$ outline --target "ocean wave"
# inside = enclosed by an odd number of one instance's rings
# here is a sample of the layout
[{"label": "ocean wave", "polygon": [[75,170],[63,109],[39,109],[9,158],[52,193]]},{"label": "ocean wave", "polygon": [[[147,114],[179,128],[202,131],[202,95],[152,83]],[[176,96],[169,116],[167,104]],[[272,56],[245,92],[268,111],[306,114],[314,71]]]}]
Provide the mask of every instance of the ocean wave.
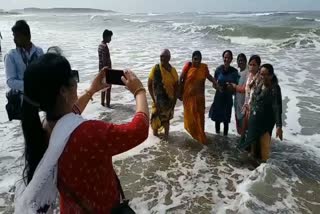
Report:
[{"label": "ocean wave", "polygon": [[149,13],[146,15],[151,16],[160,16],[164,14],[156,13]]},{"label": "ocean wave", "polygon": [[205,25],[207,26],[195,25],[194,23],[190,23],[186,22],[187,23],[172,23],[173,29],[173,30],[178,31],[182,33],[202,33],[207,35],[210,34],[218,34],[224,31],[234,31],[234,28],[221,25]]},{"label": "ocean wave", "polygon": [[206,37],[215,38],[221,39],[230,43],[246,45],[260,45],[264,46],[269,45],[274,45],[278,46],[282,48],[309,48],[318,47],[320,43],[320,29],[306,29],[302,28],[280,27],[271,27],[267,26],[263,27],[252,25],[208,25],[204,26],[198,25],[191,23],[172,23],[173,30],[180,32],[180,33],[199,34]]},{"label": "ocean wave", "polygon": [[292,37],[285,39],[276,40],[270,39],[254,38],[244,37],[220,36],[221,39],[230,43],[243,45],[250,46],[262,46],[275,47],[284,49],[291,48],[320,48],[320,38],[311,33],[309,34],[305,34],[293,35]]},{"label": "ocean wave", "polygon": [[246,18],[255,17],[272,16],[282,16],[294,14],[298,14],[301,12],[258,12],[256,13],[222,13],[204,14],[201,15],[208,15],[217,17],[234,18]]},{"label": "ocean wave", "polygon": [[262,39],[260,38],[239,37],[227,37],[229,36],[223,37],[219,37],[222,39],[230,43],[243,45],[250,46],[266,46],[270,47],[287,48],[313,48],[320,47],[320,40],[308,37],[307,37],[303,35],[303,36],[295,38],[291,38],[283,40]]},{"label": "ocean wave", "polygon": [[148,21],[141,19],[128,19],[126,18],[122,20],[133,23],[147,23]]},{"label": "ocean wave", "polygon": [[230,13],[228,14],[210,14],[210,16],[225,18],[232,18],[251,17],[268,16],[274,15],[276,13]]},{"label": "ocean wave", "polygon": [[289,37],[294,33],[299,32],[299,29],[295,29],[288,27],[262,27],[254,25],[201,25],[189,24],[191,25],[174,26],[174,30],[182,31],[183,33],[190,32],[202,33],[206,35],[215,35],[224,36],[241,37],[257,38],[268,39],[285,39]]},{"label": "ocean wave", "polygon": [[309,21],[320,22],[320,19],[313,18],[301,17],[296,17],[296,21],[297,20]]},{"label": "ocean wave", "polygon": [[225,40],[230,42],[230,43],[246,45],[250,44],[251,45],[266,45],[273,44],[274,42],[274,40],[270,39],[253,38],[245,37],[236,37],[227,36],[223,37],[219,37]]},{"label": "ocean wave", "polygon": [[312,33],[307,33],[309,34],[300,34],[294,35],[290,38],[283,41],[277,43],[277,46],[281,48],[319,48],[320,46],[320,38],[316,35]]},{"label": "ocean wave", "polygon": [[113,19],[109,17],[111,16],[99,15],[93,15],[91,16],[90,17],[90,21],[109,21]]}]

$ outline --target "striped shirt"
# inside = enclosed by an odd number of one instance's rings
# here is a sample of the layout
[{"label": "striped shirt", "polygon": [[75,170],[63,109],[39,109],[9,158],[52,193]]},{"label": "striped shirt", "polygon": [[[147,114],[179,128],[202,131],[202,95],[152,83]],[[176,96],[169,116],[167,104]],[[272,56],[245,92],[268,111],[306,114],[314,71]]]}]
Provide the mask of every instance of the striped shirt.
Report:
[{"label": "striped shirt", "polygon": [[107,44],[104,44],[102,41],[98,48],[99,62],[99,70],[103,69],[102,68],[107,66],[107,67],[111,69],[112,67],[112,65],[110,55],[109,49]]}]

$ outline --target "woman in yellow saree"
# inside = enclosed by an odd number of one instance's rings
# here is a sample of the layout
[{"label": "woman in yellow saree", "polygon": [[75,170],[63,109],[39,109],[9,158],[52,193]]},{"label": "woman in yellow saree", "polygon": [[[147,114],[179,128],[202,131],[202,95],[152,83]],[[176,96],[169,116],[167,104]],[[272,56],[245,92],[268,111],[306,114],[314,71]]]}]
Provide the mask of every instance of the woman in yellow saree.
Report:
[{"label": "woman in yellow saree", "polygon": [[203,144],[207,143],[206,135],[204,131],[204,127],[205,103],[205,80],[207,79],[213,83],[213,87],[217,86],[216,82],[213,77],[209,74],[208,65],[201,63],[202,57],[201,51],[195,51],[192,56],[192,62],[188,62],[184,67],[182,73],[180,77],[180,83],[181,97],[183,101],[184,111],[184,126],[188,133],[196,140]]},{"label": "woman in yellow saree", "polygon": [[155,65],[152,69],[148,81],[148,86],[149,92],[153,101],[152,105],[151,118],[151,126],[153,130],[153,135],[158,136],[160,128],[164,128],[165,133],[164,138],[167,139],[169,134],[169,128],[170,124],[169,121],[173,118],[175,103],[176,105],[177,95],[176,97],[178,86],[178,75],[175,68],[171,66],[169,62],[171,57],[170,50],[166,49],[160,54],[160,64]]}]

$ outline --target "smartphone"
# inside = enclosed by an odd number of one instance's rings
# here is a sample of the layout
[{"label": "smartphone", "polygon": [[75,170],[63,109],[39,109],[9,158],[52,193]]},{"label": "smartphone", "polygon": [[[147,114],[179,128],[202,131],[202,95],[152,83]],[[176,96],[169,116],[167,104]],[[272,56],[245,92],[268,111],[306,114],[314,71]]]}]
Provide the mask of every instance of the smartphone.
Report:
[{"label": "smartphone", "polygon": [[122,70],[109,69],[107,70],[106,79],[106,83],[110,84],[121,85],[126,85],[122,82],[121,77],[124,76],[124,71]]}]

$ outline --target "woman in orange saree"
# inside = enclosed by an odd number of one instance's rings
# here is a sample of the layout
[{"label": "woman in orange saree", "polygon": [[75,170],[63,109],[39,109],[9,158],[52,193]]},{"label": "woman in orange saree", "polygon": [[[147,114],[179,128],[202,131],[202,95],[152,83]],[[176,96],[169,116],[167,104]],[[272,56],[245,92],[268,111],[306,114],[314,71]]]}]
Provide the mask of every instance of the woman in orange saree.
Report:
[{"label": "woman in orange saree", "polygon": [[207,143],[206,135],[204,131],[204,127],[205,103],[205,80],[207,79],[213,83],[213,87],[217,86],[216,82],[213,77],[209,74],[208,65],[201,63],[202,57],[201,51],[195,51],[192,56],[192,62],[188,62],[184,67],[180,79],[181,97],[183,101],[184,111],[184,127],[191,136],[196,140],[203,144]]}]

